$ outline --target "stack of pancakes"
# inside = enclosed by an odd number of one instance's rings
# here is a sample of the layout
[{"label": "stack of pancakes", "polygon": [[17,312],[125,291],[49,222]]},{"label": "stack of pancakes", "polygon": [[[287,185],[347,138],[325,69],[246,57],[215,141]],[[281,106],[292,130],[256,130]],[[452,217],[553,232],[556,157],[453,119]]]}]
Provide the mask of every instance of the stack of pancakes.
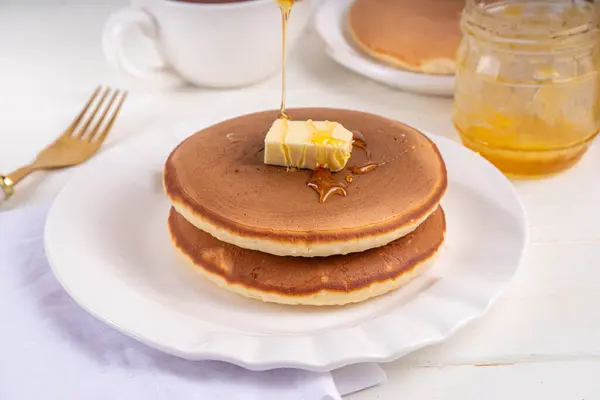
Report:
[{"label": "stack of pancakes", "polygon": [[[312,171],[294,170],[263,164],[264,136],[277,116],[276,111],[251,114],[225,121],[198,132],[181,143],[170,155],[165,165],[164,186],[172,205],[168,223],[172,240],[178,251],[202,275],[224,288],[247,297],[284,304],[337,305],[362,301],[400,287],[423,271],[442,245],[445,231],[445,216],[439,204],[448,184],[445,165],[435,145],[418,131],[403,124],[379,116],[348,110],[315,108],[288,110],[293,120],[323,120],[338,121],[348,129],[362,134],[378,167],[365,175],[355,176],[346,197],[336,196],[321,204],[316,193],[306,186]],[[365,164],[368,158],[361,149],[355,148],[347,167]],[[344,170],[333,175],[341,179],[350,172]]]},{"label": "stack of pancakes", "polygon": [[386,64],[416,72],[431,74],[454,74],[456,69],[456,53],[461,40],[460,16],[466,0],[355,0],[348,13],[348,32],[354,43],[362,50],[376,59]]}]

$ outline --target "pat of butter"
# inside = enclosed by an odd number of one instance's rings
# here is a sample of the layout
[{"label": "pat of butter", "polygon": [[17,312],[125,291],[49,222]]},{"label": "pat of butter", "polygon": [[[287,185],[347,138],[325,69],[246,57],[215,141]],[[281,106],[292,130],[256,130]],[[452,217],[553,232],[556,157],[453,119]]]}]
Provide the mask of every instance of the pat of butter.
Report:
[{"label": "pat of butter", "polygon": [[337,122],[325,121],[291,121],[284,119],[278,119],[272,125],[265,138],[264,164],[310,169],[324,168],[333,171],[338,171],[344,168],[351,155],[352,148],[353,134]]}]

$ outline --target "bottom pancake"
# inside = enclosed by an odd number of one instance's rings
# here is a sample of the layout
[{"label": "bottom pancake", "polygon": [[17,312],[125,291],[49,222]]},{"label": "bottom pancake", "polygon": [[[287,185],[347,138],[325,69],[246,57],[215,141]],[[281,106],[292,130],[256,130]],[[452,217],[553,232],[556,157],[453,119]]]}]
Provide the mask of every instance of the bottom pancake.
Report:
[{"label": "bottom pancake", "polygon": [[172,241],[188,262],[208,279],[226,289],[247,297],[269,302],[294,305],[311,305],[315,306],[340,305],[363,301],[386,293],[400,287],[424,272],[444,241],[445,227],[445,217],[442,209],[438,208],[429,218],[410,234],[385,246],[358,253],[336,256],[311,258],[297,257],[283,257],[237,247],[217,240],[209,234],[197,229],[172,208],[168,223]]}]

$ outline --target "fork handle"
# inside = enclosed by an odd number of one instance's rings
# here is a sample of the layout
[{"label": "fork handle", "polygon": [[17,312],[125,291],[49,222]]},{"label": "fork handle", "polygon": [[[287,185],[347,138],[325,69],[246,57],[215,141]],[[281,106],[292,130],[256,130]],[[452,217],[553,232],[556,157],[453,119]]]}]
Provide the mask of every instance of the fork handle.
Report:
[{"label": "fork handle", "polygon": [[5,177],[5,181],[7,181],[13,187],[24,178],[29,175],[36,170],[36,163],[34,162],[33,164],[24,166],[14,171]]},{"label": "fork handle", "polygon": [[10,174],[6,176],[0,175],[0,203],[1,203],[11,197],[14,192],[14,188],[17,183],[30,174],[36,170],[36,163],[19,168]]}]

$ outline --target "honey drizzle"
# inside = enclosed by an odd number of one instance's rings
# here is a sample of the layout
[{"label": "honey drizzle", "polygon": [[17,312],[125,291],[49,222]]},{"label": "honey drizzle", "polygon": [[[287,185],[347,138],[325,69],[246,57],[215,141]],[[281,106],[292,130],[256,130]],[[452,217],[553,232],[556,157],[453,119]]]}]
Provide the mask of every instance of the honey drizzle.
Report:
[{"label": "honey drizzle", "polygon": [[[319,202],[323,203],[329,199],[332,195],[337,194],[343,196],[347,196],[347,187],[353,182],[356,175],[362,175],[372,171],[382,164],[376,164],[371,162],[371,154],[364,137],[359,131],[352,132],[354,133],[352,145],[364,150],[366,154],[368,162],[367,164],[350,168],[350,173],[341,181],[335,178],[329,169],[318,168],[313,171],[306,185],[315,190],[319,195]],[[290,165],[291,157],[285,141],[285,137],[289,128],[287,122],[291,118],[285,113],[286,103],[286,53],[287,27],[292,7],[296,0],[276,0],[281,10],[282,18],[282,80],[281,103],[280,107],[279,118],[285,121],[285,127],[286,131],[283,138],[283,147],[286,164]],[[331,133],[325,137],[317,137],[316,140],[333,140]],[[301,157],[302,165],[306,157],[306,148]],[[335,127],[328,124],[328,127],[332,132]],[[313,134],[316,130],[313,123],[312,128]]]},{"label": "honey drizzle", "polygon": [[372,171],[381,165],[381,164],[372,163],[372,162],[359,166],[352,167],[351,166],[350,171],[352,175],[363,175],[367,173]]},{"label": "honey drizzle", "polygon": [[287,144],[286,139],[289,132],[289,124],[288,119],[284,118],[281,119],[284,126],[284,132],[282,138],[282,148],[286,165],[292,165],[290,150]]},{"label": "honey drizzle", "polygon": [[283,119],[289,120],[291,118],[285,113],[286,103],[285,105],[286,97],[286,52],[287,30],[288,23],[291,10],[295,0],[276,0],[281,10],[282,18],[282,91],[281,96],[280,115],[279,117]]},{"label": "honey drizzle", "polygon": [[306,185],[316,191],[319,196],[319,203],[325,203],[331,196],[335,194],[343,196],[347,196],[347,188],[354,180],[356,176],[368,173],[374,170],[385,163],[373,163],[371,160],[371,154],[363,135],[358,132],[353,132],[353,146],[363,149],[366,153],[368,161],[366,164],[349,168],[350,173],[342,180],[335,178],[330,170],[321,168],[314,169]]},{"label": "honey drizzle", "polygon": [[313,171],[307,183],[307,186],[315,190],[319,195],[319,202],[322,203],[326,202],[334,193],[342,196],[347,196],[347,187],[350,182],[340,181],[333,176],[330,170],[319,168]]},{"label": "honey drizzle", "polygon": [[364,150],[367,157],[368,162],[371,162],[371,153],[366,143],[364,136],[361,132],[357,131],[353,131],[353,140],[352,142],[353,146],[361,149]]}]

